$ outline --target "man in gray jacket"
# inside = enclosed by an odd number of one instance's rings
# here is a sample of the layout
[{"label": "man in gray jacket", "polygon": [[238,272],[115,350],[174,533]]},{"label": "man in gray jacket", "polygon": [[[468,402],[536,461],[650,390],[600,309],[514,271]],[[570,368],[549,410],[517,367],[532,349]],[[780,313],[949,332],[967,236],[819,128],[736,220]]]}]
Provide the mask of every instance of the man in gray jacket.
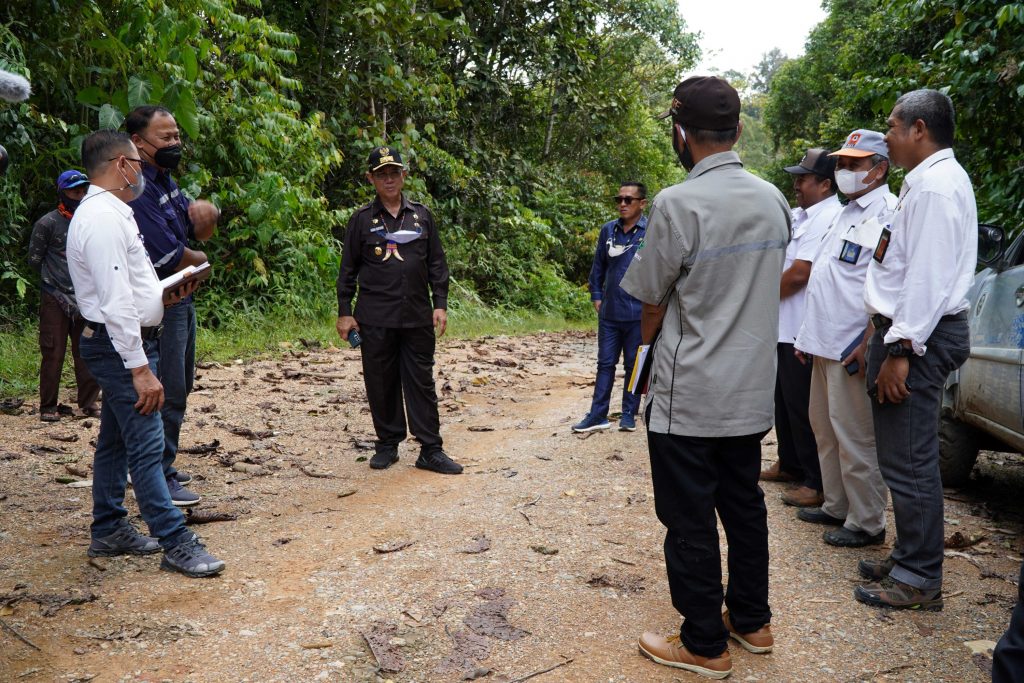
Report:
[{"label": "man in gray jacket", "polygon": [[[713,77],[693,77],[676,87],[672,113],[675,150],[689,173],[687,180],[661,192],[653,201],[646,236],[622,282],[623,289],[644,303],[640,329],[647,344],[661,328],[655,348],[646,417],[657,516],[667,529],[664,547],[672,604],[685,618],[678,637],[644,633],[638,643],[642,653],[658,663],[721,679],[732,670],[727,644],[730,636],[752,653],[767,653],[773,648],[768,599],[768,536],[766,508],[758,482],[761,460],[760,441],[772,426],[778,327],[779,283],[790,232],[791,215],[785,198],[775,187],[745,171],[733,147],[741,131],[739,95],[726,81]],[[729,584],[723,600],[730,611],[722,615],[723,593],[716,514],[720,517],[729,542]]]}]

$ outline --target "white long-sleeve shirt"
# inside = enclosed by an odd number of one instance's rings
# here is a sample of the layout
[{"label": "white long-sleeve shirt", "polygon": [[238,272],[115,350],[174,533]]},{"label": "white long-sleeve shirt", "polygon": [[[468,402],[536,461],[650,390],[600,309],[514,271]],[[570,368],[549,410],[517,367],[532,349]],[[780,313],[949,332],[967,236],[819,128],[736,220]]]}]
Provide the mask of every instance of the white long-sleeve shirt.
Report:
[{"label": "white long-sleeve shirt", "polygon": [[141,328],[159,325],[163,316],[162,287],[148,256],[131,208],[112,194],[92,185],[75,213],[70,224],[66,251],[69,269],[81,313],[86,320],[104,324],[115,348],[127,369],[143,366],[148,362],[141,337]]},{"label": "white long-sleeve shirt", "polygon": [[966,310],[969,306],[966,295],[973,281],[977,257],[977,210],[973,189],[968,175],[955,159],[952,149],[946,148],[928,157],[906,175],[892,222],[887,248],[880,243],[869,266],[864,291],[865,306],[869,314],[877,313],[894,320],[885,337],[886,344],[907,338],[917,355],[925,355],[927,341],[941,317]]}]

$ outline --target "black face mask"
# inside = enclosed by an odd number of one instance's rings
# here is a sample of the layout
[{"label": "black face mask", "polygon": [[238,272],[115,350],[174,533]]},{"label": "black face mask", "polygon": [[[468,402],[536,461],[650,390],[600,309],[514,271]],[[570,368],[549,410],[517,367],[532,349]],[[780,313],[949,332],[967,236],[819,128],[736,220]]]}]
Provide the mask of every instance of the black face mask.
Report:
[{"label": "black face mask", "polygon": [[680,125],[674,124],[675,130],[673,136],[673,146],[676,152],[680,162],[688,172],[692,170],[695,164],[691,151],[685,141],[685,133]]},{"label": "black face mask", "polygon": [[182,156],[182,148],[180,144],[175,144],[169,146],[157,149],[153,157],[156,164],[162,168],[173,170],[177,168],[180,163]]},{"label": "black face mask", "polygon": [[59,203],[65,208],[65,210],[72,214],[76,211],[82,200],[77,200],[71,199],[61,194]]}]

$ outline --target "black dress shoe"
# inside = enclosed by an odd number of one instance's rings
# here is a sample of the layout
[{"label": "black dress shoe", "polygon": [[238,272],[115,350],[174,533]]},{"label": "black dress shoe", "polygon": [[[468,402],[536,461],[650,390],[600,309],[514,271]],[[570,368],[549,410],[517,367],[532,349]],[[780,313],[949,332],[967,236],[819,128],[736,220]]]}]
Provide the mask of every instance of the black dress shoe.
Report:
[{"label": "black dress shoe", "polygon": [[435,450],[428,453],[421,452],[415,464],[417,468],[423,469],[443,474],[461,474],[463,470],[463,466],[453,461],[443,450]]},{"label": "black dress shoe", "polygon": [[399,456],[396,448],[382,448],[377,450],[371,459],[369,464],[372,469],[386,469],[399,460]]},{"label": "black dress shoe", "polygon": [[800,508],[797,512],[797,518],[803,521],[813,523],[835,526],[842,526],[846,521],[842,518],[834,517],[826,513],[819,507],[813,507],[811,508]]},{"label": "black dress shoe", "polygon": [[828,531],[824,533],[823,538],[825,542],[831,545],[841,547],[862,547],[872,545],[879,545],[884,542],[886,533],[884,529],[877,534],[871,535],[863,531],[857,530],[852,530],[842,527],[837,529]]}]

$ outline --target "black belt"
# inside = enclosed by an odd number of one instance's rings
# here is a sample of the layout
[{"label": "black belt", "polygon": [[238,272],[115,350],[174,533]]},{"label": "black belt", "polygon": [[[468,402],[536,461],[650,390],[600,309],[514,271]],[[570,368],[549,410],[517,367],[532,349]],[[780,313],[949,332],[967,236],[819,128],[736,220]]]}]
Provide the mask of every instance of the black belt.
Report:
[{"label": "black belt", "polygon": [[[140,328],[140,335],[143,340],[156,340],[160,338],[163,328],[163,324],[155,326]],[[103,332],[106,328],[105,324],[90,321],[86,321],[84,326],[96,332]]]},{"label": "black belt", "polygon": [[[885,328],[892,325],[892,319],[879,314],[875,314],[871,316],[871,323],[876,330]],[[957,313],[940,317],[939,322],[946,322],[967,321],[967,311],[962,311]]]}]

